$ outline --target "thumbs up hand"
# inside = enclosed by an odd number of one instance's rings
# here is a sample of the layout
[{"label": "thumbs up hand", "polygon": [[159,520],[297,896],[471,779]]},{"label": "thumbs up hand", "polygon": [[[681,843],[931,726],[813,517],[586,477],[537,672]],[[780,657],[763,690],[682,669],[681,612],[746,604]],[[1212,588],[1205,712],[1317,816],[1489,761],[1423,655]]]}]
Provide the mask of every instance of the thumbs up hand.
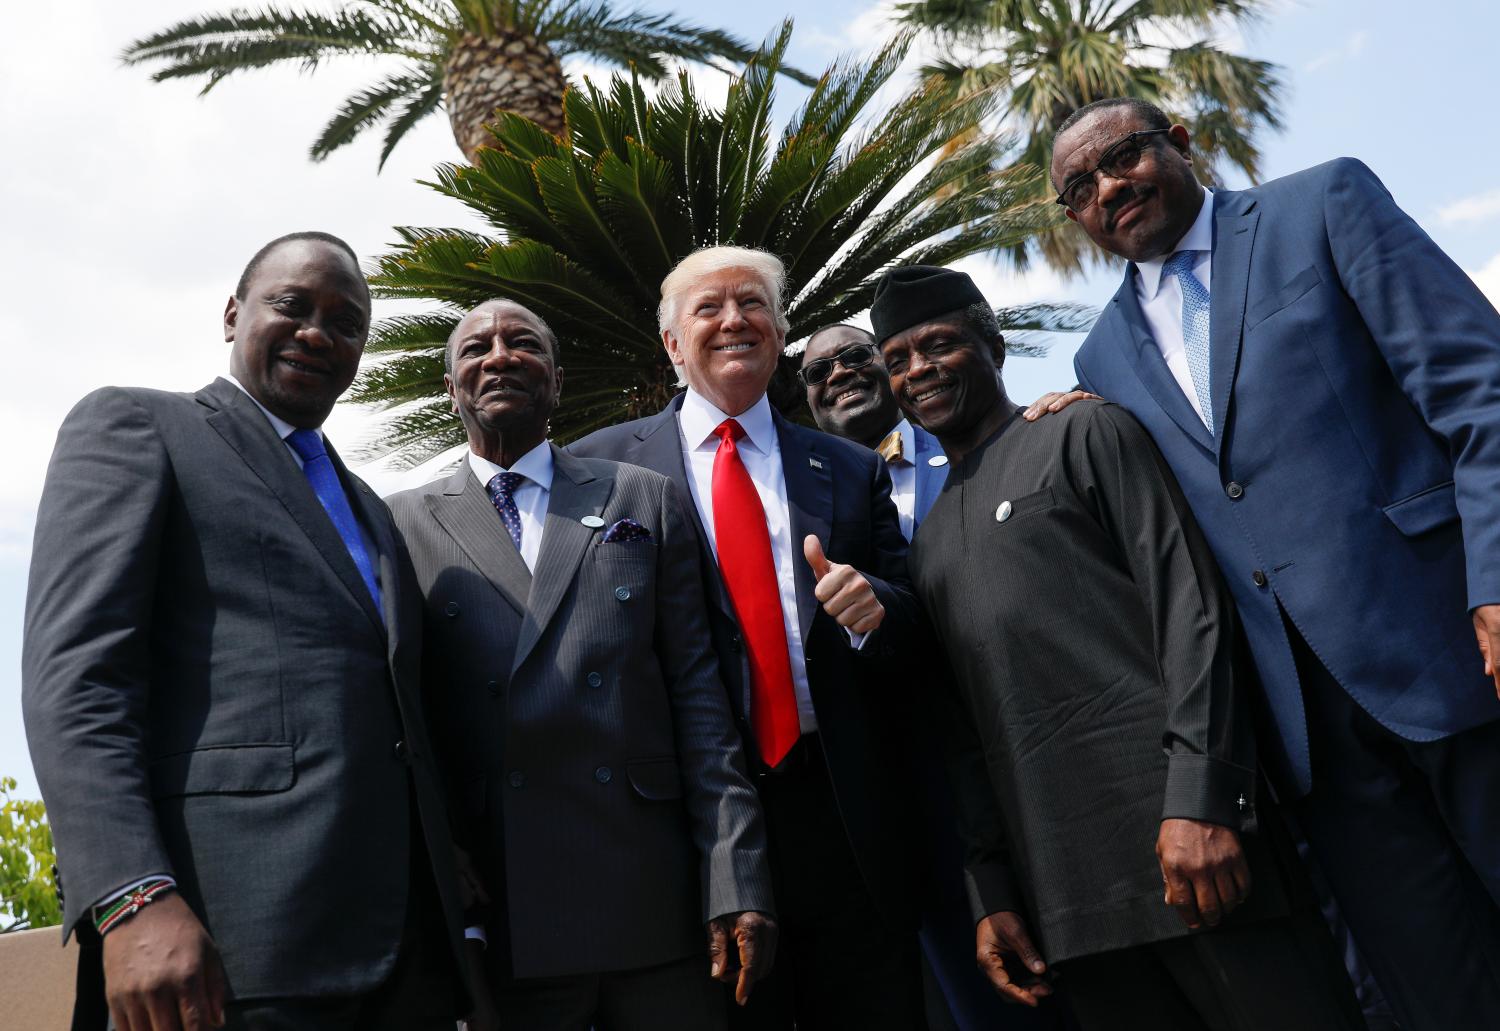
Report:
[{"label": "thumbs up hand", "polygon": [[830,562],[825,555],[820,541],[815,535],[808,535],[804,541],[804,555],[813,571],[816,583],[815,596],[825,610],[838,624],[854,634],[866,634],[879,627],[885,614],[885,609],[876,596],[868,580],[852,566]]}]

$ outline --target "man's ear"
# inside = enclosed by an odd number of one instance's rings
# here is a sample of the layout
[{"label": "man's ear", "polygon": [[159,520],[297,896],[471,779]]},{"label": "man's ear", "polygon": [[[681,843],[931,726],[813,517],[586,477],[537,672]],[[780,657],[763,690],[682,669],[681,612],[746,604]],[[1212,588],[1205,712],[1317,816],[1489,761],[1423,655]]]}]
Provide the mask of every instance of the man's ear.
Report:
[{"label": "man's ear", "polygon": [[997,334],[992,342],[990,347],[992,359],[997,370],[1002,369],[1006,356],[1006,346],[1003,334]]},{"label": "man's ear", "polygon": [[443,383],[445,391],[450,399],[450,409],[454,415],[459,414],[459,410],[455,395],[455,387],[453,379],[451,375],[445,372],[443,376]]},{"label": "man's ear", "polygon": [[662,342],[672,364],[677,365],[682,364],[680,349],[677,341],[670,328],[662,331]]},{"label": "man's ear", "polygon": [[560,398],[562,393],[564,377],[564,369],[561,367],[555,367],[555,383],[554,406]]},{"label": "man's ear", "polygon": [[1184,125],[1174,124],[1168,131],[1167,138],[1171,144],[1187,162],[1192,163],[1191,140],[1190,132]]},{"label": "man's ear", "polygon": [[231,342],[235,339],[234,335],[237,319],[239,303],[237,297],[231,295],[226,305],[223,321],[224,331],[224,338],[225,342]]}]

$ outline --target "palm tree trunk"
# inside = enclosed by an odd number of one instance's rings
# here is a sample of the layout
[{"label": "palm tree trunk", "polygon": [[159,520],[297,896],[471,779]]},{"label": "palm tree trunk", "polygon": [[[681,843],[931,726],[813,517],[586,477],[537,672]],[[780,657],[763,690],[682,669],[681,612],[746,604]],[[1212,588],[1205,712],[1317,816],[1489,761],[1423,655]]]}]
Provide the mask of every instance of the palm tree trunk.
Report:
[{"label": "palm tree trunk", "polygon": [[557,136],[563,131],[562,97],[567,84],[558,57],[543,43],[531,35],[501,29],[495,36],[486,37],[465,33],[454,46],[444,74],[444,94],[454,138],[472,164],[480,148],[488,145],[491,138],[484,126],[495,119],[497,111],[509,111],[530,119]]}]

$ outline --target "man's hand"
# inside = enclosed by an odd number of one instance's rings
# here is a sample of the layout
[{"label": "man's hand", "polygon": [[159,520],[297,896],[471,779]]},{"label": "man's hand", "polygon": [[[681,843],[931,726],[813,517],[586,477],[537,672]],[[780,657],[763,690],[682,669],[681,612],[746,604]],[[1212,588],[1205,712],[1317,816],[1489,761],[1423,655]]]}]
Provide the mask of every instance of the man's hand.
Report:
[{"label": "man's hand", "polygon": [[1500,698],[1500,604],[1478,606],[1473,613],[1473,620],[1478,646],[1484,661],[1485,674],[1494,680],[1497,694]]},{"label": "man's hand", "polygon": [[885,612],[868,580],[852,566],[829,562],[824,553],[821,543],[815,535],[808,535],[804,541],[804,554],[813,571],[816,583],[815,596],[825,610],[839,625],[856,634],[867,634],[879,627],[883,619]]},{"label": "man's hand", "polygon": [[103,962],[106,996],[111,1017],[117,1031],[195,1031],[223,1026],[227,989],[218,951],[200,921],[176,891],[160,896],[118,925],[103,938]]},{"label": "man's hand", "polygon": [[735,1001],[743,1007],[749,1000],[754,983],[768,975],[773,967],[779,928],[774,919],[767,914],[755,911],[746,911],[713,918],[708,924],[709,952],[711,959],[710,977],[722,982],[735,984]]},{"label": "man's hand", "polygon": [[455,844],[453,847],[459,884],[461,908],[466,911],[481,906],[487,906],[491,901],[483,881],[471,857],[466,851]]},{"label": "man's hand", "polygon": [[1003,911],[985,916],[976,926],[976,962],[995,990],[1006,1001],[1036,1007],[1039,999],[1052,994],[1052,987],[1042,979],[1047,969],[1045,962],[1031,940],[1023,918],[1017,912]]},{"label": "man's hand", "polygon": [[1035,421],[1046,414],[1059,412],[1074,402],[1083,399],[1103,400],[1098,395],[1079,389],[1075,389],[1067,392],[1050,392],[1035,400],[1021,415],[1026,421]]},{"label": "man's hand", "polygon": [[465,960],[473,987],[473,1009],[463,1022],[463,1031],[499,1031],[501,1025],[498,1011],[489,988],[484,956],[485,949],[482,943],[474,939],[466,939],[465,944]]},{"label": "man's hand", "polygon": [[1162,821],[1156,848],[1164,882],[1166,904],[1174,907],[1189,928],[1214,927],[1248,896],[1251,886],[1251,875],[1236,831],[1222,825],[1186,819],[1167,819]]}]

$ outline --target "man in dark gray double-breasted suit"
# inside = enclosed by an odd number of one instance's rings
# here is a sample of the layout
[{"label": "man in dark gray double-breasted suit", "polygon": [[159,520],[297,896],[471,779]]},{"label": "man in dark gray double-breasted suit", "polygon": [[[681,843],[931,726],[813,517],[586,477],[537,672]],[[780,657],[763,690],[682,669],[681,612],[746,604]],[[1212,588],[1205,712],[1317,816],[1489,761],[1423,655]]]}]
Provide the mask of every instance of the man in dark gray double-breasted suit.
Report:
[{"label": "man in dark gray double-breasted suit", "polygon": [[107,387],[84,398],[62,424],[40,505],[27,601],[23,662],[23,703],[31,752],[53,827],[65,892],[64,933],[77,932],[96,971],[101,956],[110,1016],[121,1031],[219,1026],[290,1029],[451,1029],[456,1016],[461,924],[450,837],[419,699],[420,601],[407,554],[384,506],[340,461],[319,427],[354,376],[370,323],[369,293],[349,245],[323,234],[301,233],[273,241],[250,261],[223,316],[231,373],[193,394]]},{"label": "man in dark gray double-breasted suit", "polygon": [[710,977],[735,982],[742,1001],[773,960],[775,936],[763,821],[710,642],[696,541],[671,481],[647,470],[568,455],[546,441],[546,427],[562,386],[555,336],[536,315],[515,302],[483,303],[460,322],[447,345],[445,382],[471,447],[453,475],[389,500],[412,551],[427,611],[426,690],[452,791],[456,830],[491,901],[470,949],[477,976],[489,989],[470,1027],[520,1029],[716,1028],[724,1025],[727,995]]}]

